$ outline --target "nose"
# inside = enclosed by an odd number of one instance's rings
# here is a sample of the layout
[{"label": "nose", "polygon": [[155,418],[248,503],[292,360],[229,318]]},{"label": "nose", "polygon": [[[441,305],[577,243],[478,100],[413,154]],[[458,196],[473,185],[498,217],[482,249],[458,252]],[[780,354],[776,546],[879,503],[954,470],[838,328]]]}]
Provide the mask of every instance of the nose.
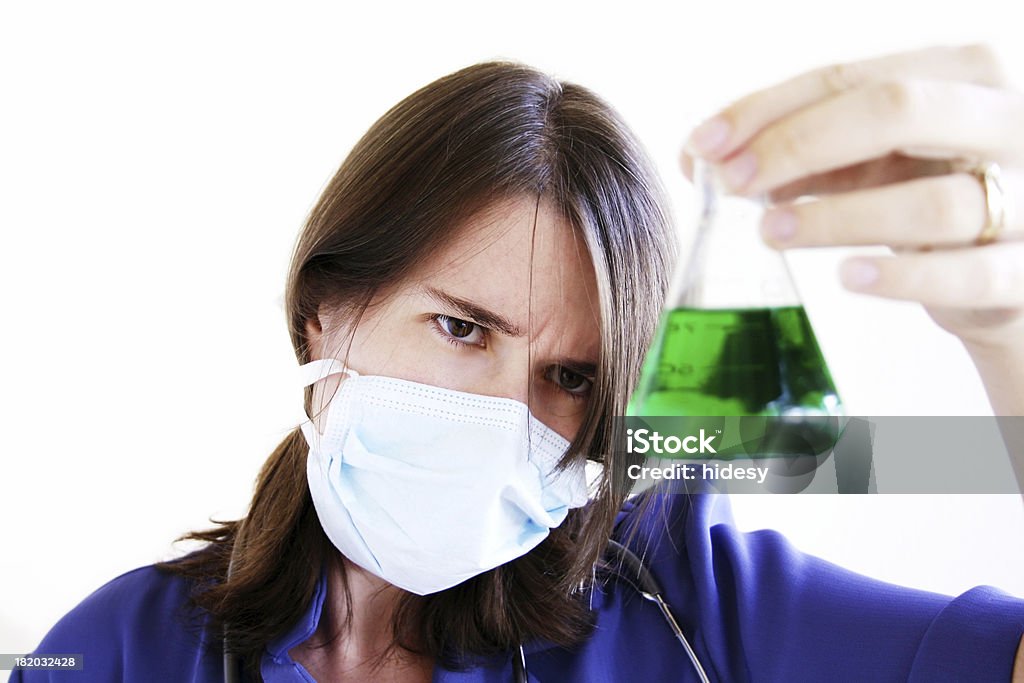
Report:
[{"label": "nose", "polygon": [[516,400],[525,404],[529,403],[529,388],[531,371],[528,365],[529,359],[525,358],[511,358],[495,366],[492,373],[485,377],[481,378],[477,386],[468,390],[474,393]]},{"label": "nose", "polygon": [[[572,441],[582,421],[583,413],[578,410],[568,413],[564,404],[554,400],[544,386],[544,369],[536,365],[536,359],[523,354],[521,357],[511,358],[496,366],[488,377],[481,378],[474,386],[465,390],[473,393],[515,400],[527,405],[533,417],[566,439]],[[531,395],[531,380],[533,384],[533,390]]]}]

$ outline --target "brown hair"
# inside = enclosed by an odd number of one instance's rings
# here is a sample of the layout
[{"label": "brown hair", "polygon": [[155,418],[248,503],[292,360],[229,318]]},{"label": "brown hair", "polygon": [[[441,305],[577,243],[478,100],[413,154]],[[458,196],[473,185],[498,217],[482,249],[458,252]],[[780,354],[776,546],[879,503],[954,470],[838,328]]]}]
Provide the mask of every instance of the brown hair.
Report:
[{"label": "brown hair", "polygon": [[[403,279],[419,262],[452,235],[453,227],[499,198],[527,195],[549,199],[583,238],[594,265],[600,298],[601,354],[586,415],[565,459],[585,457],[605,464],[595,497],[586,507],[574,510],[540,545],[522,557],[438,593],[401,603],[394,622],[394,644],[429,655],[451,669],[538,637],[568,647],[588,636],[592,620],[581,592],[603,550],[628,489],[620,454],[612,449],[614,417],[624,414],[664,301],[675,250],[663,189],[645,151],[616,112],[590,90],[509,60],[472,65],[428,84],[386,112],[353,147],[312,210],[295,245],[285,296],[288,325],[299,364],[310,361],[305,325],[324,303],[358,319],[375,293]],[[295,428],[270,456],[258,476],[250,508],[244,520],[217,521],[217,528],[191,532],[179,538],[208,542],[203,548],[157,567],[194,580],[191,603],[209,613],[209,629],[225,628],[231,650],[240,656],[248,676],[258,679],[263,646],[293,625],[309,606],[324,561],[336,561],[338,553],[322,530],[308,491],[305,466],[308,448],[300,431]],[[225,581],[229,559],[238,542],[231,577]],[[311,389],[306,390],[306,409],[311,414]]]}]

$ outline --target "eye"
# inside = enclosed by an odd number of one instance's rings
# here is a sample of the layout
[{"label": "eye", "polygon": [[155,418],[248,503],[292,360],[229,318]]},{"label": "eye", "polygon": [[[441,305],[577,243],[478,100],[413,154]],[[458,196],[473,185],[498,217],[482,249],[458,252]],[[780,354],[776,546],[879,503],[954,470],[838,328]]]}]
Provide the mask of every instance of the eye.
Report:
[{"label": "eye", "polygon": [[592,385],[592,381],[585,376],[569,368],[559,365],[551,367],[548,372],[549,379],[555,383],[561,389],[575,398],[583,398],[589,391]]},{"label": "eye", "polygon": [[483,346],[485,328],[475,323],[443,314],[437,314],[431,317],[436,329],[446,340],[455,345],[466,345]]}]

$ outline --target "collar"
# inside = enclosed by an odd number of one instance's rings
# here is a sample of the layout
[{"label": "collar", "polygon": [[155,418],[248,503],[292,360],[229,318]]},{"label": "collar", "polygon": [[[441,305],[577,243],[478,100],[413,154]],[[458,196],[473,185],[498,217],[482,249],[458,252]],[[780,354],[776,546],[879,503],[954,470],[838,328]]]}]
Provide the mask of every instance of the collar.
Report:
[{"label": "collar", "polygon": [[291,660],[287,653],[292,648],[305,641],[315,632],[322,614],[323,606],[327,591],[327,578],[325,568],[322,563],[319,577],[311,600],[304,613],[287,632],[267,644],[266,649],[276,663],[280,663]]},{"label": "collar", "polygon": [[[289,630],[266,645],[266,650],[275,664],[292,664],[288,651],[307,640],[316,630],[321,617],[327,592],[327,577],[324,565],[322,565],[312,598],[306,610]],[[552,642],[542,639],[534,639],[523,644],[524,651],[527,655],[556,647]],[[508,661],[508,656],[500,655],[483,659],[482,664],[493,666]]]},{"label": "collar", "polygon": [[[267,644],[266,649],[276,665],[291,663],[291,658],[287,654],[289,650],[308,639],[315,632],[322,614],[323,607],[327,592],[326,564],[322,564],[312,599],[304,612],[292,627],[282,635]],[[542,639],[534,639],[523,644],[524,653],[528,655],[556,647],[552,642]],[[616,532],[620,531],[619,526],[634,509],[636,500],[629,499],[617,515],[615,526]],[[605,601],[604,591],[599,588],[591,593],[591,609],[600,609]],[[727,504],[713,506],[720,516],[730,517],[730,512]],[[507,657],[497,656],[494,661],[507,660]],[[715,503],[722,496],[713,496]]]}]

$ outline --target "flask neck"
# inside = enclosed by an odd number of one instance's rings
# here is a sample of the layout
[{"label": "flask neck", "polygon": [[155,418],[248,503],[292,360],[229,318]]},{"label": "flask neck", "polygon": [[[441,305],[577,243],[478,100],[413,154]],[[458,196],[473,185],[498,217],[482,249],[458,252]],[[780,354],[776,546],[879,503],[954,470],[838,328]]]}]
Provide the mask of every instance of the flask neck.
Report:
[{"label": "flask neck", "polygon": [[696,161],[694,171],[694,180],[699,207],[696,231],[689,254],[681,260],[676,272],[669,301],[671,308],[731,309],[776,308],[802,305],[783,253],[768,246],[760,236],[760,222],[768,201],[766,196],[750,198],[726,194],[705,163]]}]

